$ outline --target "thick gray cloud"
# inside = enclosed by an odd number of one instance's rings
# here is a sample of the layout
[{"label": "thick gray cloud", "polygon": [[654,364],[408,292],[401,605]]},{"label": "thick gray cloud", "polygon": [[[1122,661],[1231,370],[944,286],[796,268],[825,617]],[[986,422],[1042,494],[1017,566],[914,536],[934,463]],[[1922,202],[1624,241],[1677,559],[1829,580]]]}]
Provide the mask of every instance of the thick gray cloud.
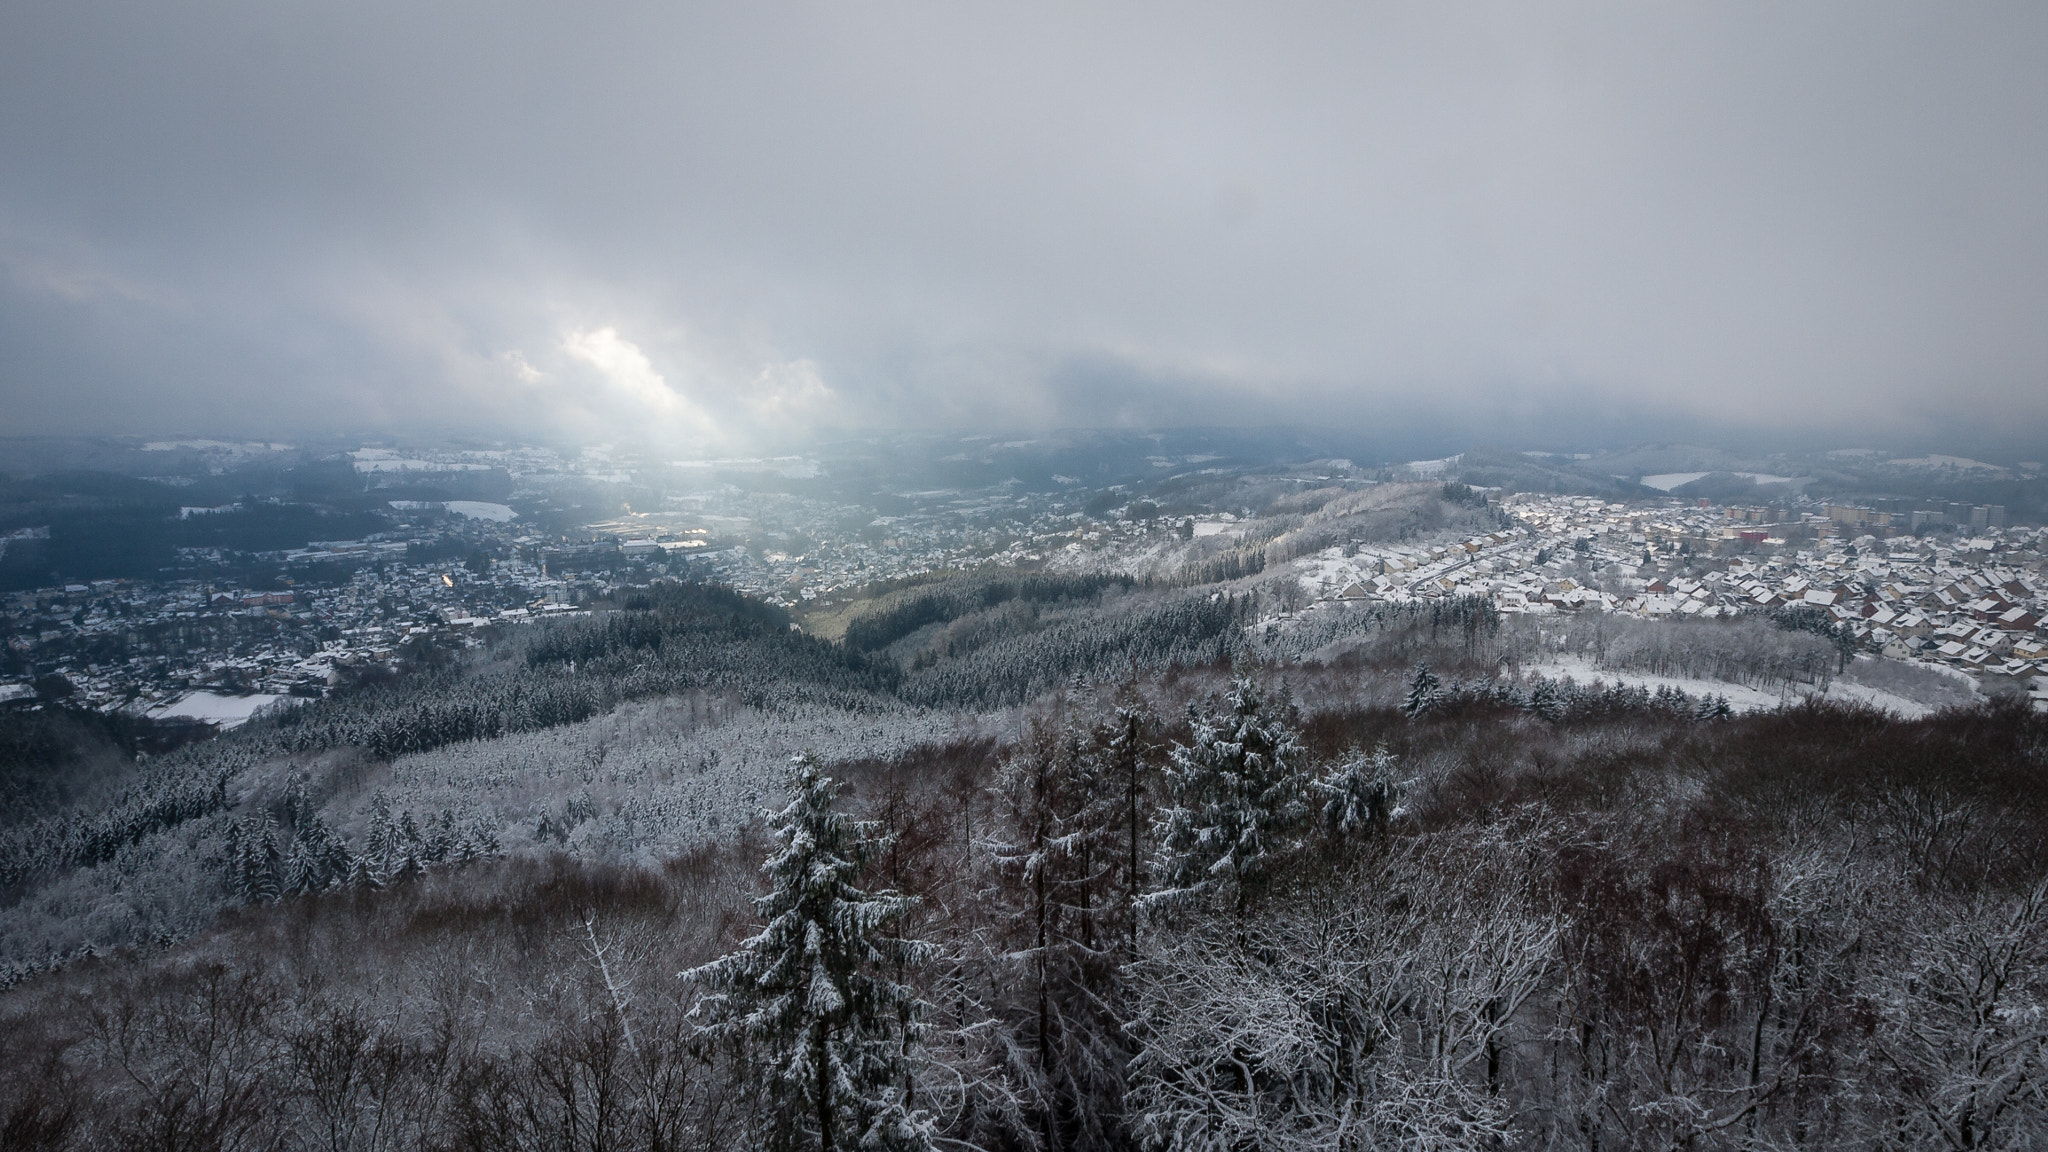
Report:
[{"label": "thick gray cloud", "polygon": [[1755,427],[2048,427],[2048,10],[2037,4],[1203,6],[131,3],[27,0],[0,8],[0,395],[8,430],[391,428],[660,436],[721,442],[831,427],[1444,419],[1510,429],[1577,411],[1625,412]]}]

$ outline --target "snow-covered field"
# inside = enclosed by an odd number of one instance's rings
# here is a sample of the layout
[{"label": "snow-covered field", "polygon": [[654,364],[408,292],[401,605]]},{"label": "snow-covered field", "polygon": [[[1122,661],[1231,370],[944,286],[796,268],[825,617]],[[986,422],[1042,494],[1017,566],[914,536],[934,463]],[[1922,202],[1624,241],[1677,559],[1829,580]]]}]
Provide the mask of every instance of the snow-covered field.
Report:
[{"label": "snow-covered field", "polygon": [[1836,680],[1829,685],[1826,697],[1832,700],[1865,704],[1892,712],[1906,719],[1917,719],[1932,713],[1932,708],[1897,694],[1865,685]]},{"label": "snow-covered field", "polygon": [[[1580,657],[1557,657],[1541,663],[1523,664],[1522,673],[1556,679],[1567,677],[1580,684],[1590,685],[1596,682],[1655,690],[1661,687],[1677,688],[1692,696],[1722,695],[1737,712],[1763,711],[1796,702],[1816,692],[1811,686],[1794,685],[1780,689],[1761,689],[1724,681],[1655,675],[1601,668]],[[1933,708],[1902,695],[1868,685],[1836,679],[1821,694],[1825,699],[1874,706],[1910,720],[1931,714]]]},{"label": "snow-covered field", "polygon": [[[1668,492],[1676,488],[1713,474],[1709,472],[1686,472],[1643,476],[1639,482],[1644,486]],[[1793,478],[1753,472],[1731,472],[1727,475],[1749,478],[1759,485],[1789,483]]]},{"label": "snow-covered field", "polygon": [[499,503],[459,500],[445,502],[443,506],[446,511],[467,517],[501,523],[508,522],[516,518],[516,513],[508,506]]},{"label": "snow-covered field", "polygon": [[1677,688],[1694,697],[1718,695],[1725,696],[1735,711],[1744,712],[1772,709],[1797,698],[1789,691],[1765,690],[1722,681],[1656,675],[1599,668],[1589,660],[1570,656],[1557,656],[1542,662],[1522,664],[1523,675],[1538,676],[1555,680],[1568,678],[1581,685],[1604,684],[1646,688],[1653,691],[1661,687]]},{"label": "snow-covered field", "polygon": [[150,710],[149,715],[152,719],[185,718],[201,720],[218,724],[224,729],[236,727],[248,721],[258,709],[288,697],[269,694],[255,694],[247,696],[229,696],[209,691],[195,691],[174,702]]}]

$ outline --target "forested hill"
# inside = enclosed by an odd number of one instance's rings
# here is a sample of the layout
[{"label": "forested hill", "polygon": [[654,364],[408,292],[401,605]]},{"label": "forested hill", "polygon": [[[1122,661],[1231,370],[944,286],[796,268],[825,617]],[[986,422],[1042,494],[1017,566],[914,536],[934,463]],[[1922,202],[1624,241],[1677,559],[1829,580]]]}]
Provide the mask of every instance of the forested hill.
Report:
[{"label": "forested hill", "polygon": [[[221,859],[236,822],[269,813],[277,863],[257,870],[280,874],[294,851],[327,861],[298,879],[325,882],[367,851],[372,798],[386,793],[392,816],[444,829],[436,860],[470,843],[560,844],[595,836],[623,859],[675,849],[755,814],[770,749],[820,742],[854,756],[915,742],[936,724],[973,729],[982,717],[1035,702],[1076,682],[1123,682],[1224,665],[1366,660],[1407,670],[1419,663],[1491,683],[1530,654],[1529,630],[1506,630],[1488,600],[1467,597],[1420,605],[1327,605],[1309,620],[1263,616],[1258,591],[1242,583],[1161,587],[1104,574],[987,573],[940,578],[881,594],[853,614],[838,645],[801,633],[784,610],[715,585],[661,584],[632,590],[584,615],[514,629],[451,659],[425,652],[408,671],[264,716],[226,735],[166,751],[159,734],[44,713],[0,712],[0,748],[19,748],[24,762],[0,778],[0,964],[28,964],[189,930],[244,894]],[[1824,678],[1837,659],[1822,639],[1749,621],[1708,627],[1650,625],[1598,645],[1612,665],[1640,664],[1664,675],[1734,676],[1768,686]],[[1486,690],[1552,714],[1578,697],[1501,682]],[[1552,627],[1545,652],[1573,638],[1569,628]],[[605,720],[639,701],[638,719]],[[692,765],[687,784],[672,778],[678,764]]]},{"label": "forested hill", "polygon": [[[948,579],[876,601],[840,645],[802,634],[783,610],[716,585],[660,584],[634,590],[581,616],[508,631],[481,648],[452,656],[420,653],[406,670],[259,717],[233,732],[166,751],[145,733],[99,734],[100,725],[17,711],[0,714],[0,735],[34,759],[7,776],[0,819],[0,964],[40,966],[88,950],[180,936],[255,890],[226,857],[248,847],[277,857],[257,870],[281,878],[295,855],[314,859],[296,882],[334,882],[357,858],[390,856],[394,841],[369,842],[372,799],[387,793],[393,819],[442,828],[442,844],[418,837],[426,863],[484,844],[564,844],[573,836],[599,835],[627,858],[680,846],[758,811],[764,746],[818,741],[857,754],[920,739],[929,726],[1025,703],[1076,678],[1119,679],[1157,669],[1222,664],[1246,653],[1256,599],[1240,589],[1142,589],[1126,577],[1016,574]],[[662,736],[641,728],[616,736],[590,736],[589,726],[640,700]],[[604,762],[610,797],[599,798],[591,764]],[[255,827],[242,840],[241,824],[258,817],[278,822],[274,834]],[[682,788],[667,777],[679,761],[696,766]]]},{"label": "forested hill", "polygon": [[806,704],[857,709],[883,707],[899,679],[893,666],[797,633],[783,610],[715,585],[665,584],[634,591],[609,612],[538,627],[479,658],[280,714],[246,737],[267,750],[290,753],[345,746],[359,747],[381,758],[477,739],[571,723],[602,713],[624,701],[691,691],[727,692],[753,706]]},{"label": "forested hill", "polygon": [[[1254,680],[1198,671],[1062,695],[1007,740],[948,739],[789,772],[757,807],[787,806],[767,823],[642,864],[607,860],[593,841],[495,860],[496,848],[377,796],[347,877],[303,887],[321,825],[288,795],[278,817],[240,812],[218,854],[249,905],[181,946],[79,960],[0,995],[0,1143],[32,1148],[849,1149],[823,1132],[883,1133],[867,1148],[1306,1151],[1329,1149],[2034,1149],[2048,1136],[2048,802],[2045,719],[2014,701],[1913,720],[1824,703],[1733,716],[1627,690],[1545,702],[1414,672],[1403,704],[1387,701],[1378,668],[1291,665]],[[575,805],[618,803],[613,771],[550,764]],[[846,1072],[813,1092],[818,1055]],[[295,836],[283,870],[263,844]]]},{"label": "forested hill", "polygon": [[[681,583],[638,590],[612,610],[584,618],[540,624],[445,666],[424,668],[256,719],[238,730],[155,757],[129,760],[108,739],[90,738],[91,724],[52,747],[50,719],[33,713],[0,713],[13,745],[35,754],[34,778],[9,784],[0,823],[0,912],[32,896],[42,885],[73,870],[148,858],[145,843],[236,805],[246,773],[266,764],[349,748],[377,761],[463,742],[578,723],[633,700],[695,692],[756,708],[873,711],[894,707],[895,669],[793,631],[786,613],[720,587]],[[127,930],[82,933],[83,942],[103,947],[128,941]],[[119,923],[150,923],[151,917],[119,917]]]},{"label": "forested hill", "polygon": [[[1324,606],[1308,617],[1263,611],[1250,583],[1164,588],[1116,578],[986,574],[937,580],[877,596],[839,645],[804,636],[781,611],[712,586],[662,586],[170,751],[142,727],[47,714],[1,743],[39,766],[8,778],[0,870],[0,1148],[825,1148],[817,1115],[897,1149],[1698,1148],[2025,1148],[2048,1134],[2048,730],[2024,702],[1979,703],[1913,719],[1823,699],[1842,654],[1797,618],[1680,622],[1503,618],[1485,598]],[[820,1110],[785,1073],[821,1045],[848,1073]],[[1812,700],[1739,711],[1720,693],[1741,683]],[[1576,682],[1534,670],[1596,659],[1615,682]]]}]

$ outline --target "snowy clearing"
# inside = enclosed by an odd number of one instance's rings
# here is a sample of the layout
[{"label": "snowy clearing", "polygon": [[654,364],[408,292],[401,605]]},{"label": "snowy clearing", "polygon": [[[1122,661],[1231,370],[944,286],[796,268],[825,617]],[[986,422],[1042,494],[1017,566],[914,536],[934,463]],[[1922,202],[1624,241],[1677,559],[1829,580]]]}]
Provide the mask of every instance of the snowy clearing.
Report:
[{"label": "snowy clearing", "polygon": [[[1715,473],[1709,472],[1685,472],[1644,476],[1639,482],[1644,486],[1667,492]],[[1794,478],[1753,472],[1737,471],[1725,474],[1749,479],[1759,485],[1788,483]]]},{"label": "snowy clearing", "polygon": [[517,517],[517,513],[505,504],[475,501],[458,500],[445,502],[443,506],[446,511],[471,518],[500,523],[509,522]]},{"label": "snowy clearing", "polygon": [[[1705,679],[1662,676],[1600,668],[1589,661],[1571,656],[1521,666],[1524,674],[1556,679],[1568,677],[1580,684],[1602,683],[1655,690],[1661,687],[1677,688],[1692,696],[1724,695],[1737,712],[1766,711],[1816,694],[1814,687],[1803,684],[1780,689],[1761,689],[1730,682]],[[1820,695],[1827,700],[1865,705],[1885,710],[1905,719],[1919,719],[1932,713],[1933,708],[1900,694],[1868,685],[1835,679]]]},{"label": "snowy clearing", "polygon": [[1771,710],[1799,697],[1792,691],[1763,690],[1729,682],[1704,679],[1663,676],[1599,668],[1589,660],[1564,655],[1538,663],[1525,663],[1520,667],[1524,675],[1558,679],[1569,678],[1582,686],[1597,683],[1645,688],[1653,691],[1661,687],[1677,688],[1694,697],[1717,695],[1725,696],[1734,710],[1740,712]]},{"label": "snowy clearing", "polygon": [[272,694],[256,694],[245,696],[229,696],[210,691],[195,691],[174,702],[151,709],[148,714],[153,719],[183,718],[200,720],[218,724],[224,729],[234,728],[248,721],[257,710],[271,703],[291,698]]}]

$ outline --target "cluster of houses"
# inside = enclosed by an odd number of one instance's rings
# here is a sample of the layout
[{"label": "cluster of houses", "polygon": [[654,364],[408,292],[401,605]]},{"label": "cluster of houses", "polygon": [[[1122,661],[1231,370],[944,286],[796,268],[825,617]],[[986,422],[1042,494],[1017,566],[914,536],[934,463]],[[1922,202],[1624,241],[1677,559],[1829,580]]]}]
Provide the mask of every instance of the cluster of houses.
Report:
[{"label": "cluster of houses", "polygon": [[[485,629],[568,612],[629,582],[669,573],[718,580],[786,606],[891,577],[1011,558],[1037,559],[1050,552],[1144,528],[1080,523],[1078,517],[1052,514],[1038,499],[997,493],[947,494],[916,510],[870,520],[862,531],[846,532],[846,507],[782,494],[728,493],[692,504],[682,521],[719,524],[720,538],[702,526],[643,533],[622,522],[588,539],[536,535],[512,524],[464,518],[458,538],[404,534],[354,541],[325,541],[252,558],[287,574],[287,588],[236,587],[230,577],[154,581],[104,580],[42,588],[0,598],[0,704],[29,703],[59,695],[71,705],[165,716],[203,696],[317,697],[356,672],[397,664],[409,651],[474,646]],[[476,550],[498,557],[478,570],[464,562]],[[188,560],[226,566],[238,558],[217,553]],[[732,542],[741,534],[756,540],[750,548]]]},{"label": "cluster of houses", "polygon": [[534,564],[511,559],[479,574],[450,559],[407,563],[401,547],[331,583],[296,581],[290,588],[250,589],[196,579],[165,581],[102,580],[27,591],[0,601],[6,657],[0,676],[0,704],[60,696],[71,705],[165,716],[196,695],[318,696],[353,671],[389,664],[422,644],[453,648],[474,644],[478,628],[572,610],[590,580],[546,575]]},{"label": "cluster of houses", "polygon": [[848,532],[850,506],[779,494],[740,494],[691,498],[695,509],[715,522],[744,525],[755,546],[712,548],[684,553],[694,572],[786,607],[853,591],[872,583],[937,571],[973,568],[989,564],[1067,566],[1085,569],[1118,566],[1129,548],[1173,531],[1164,521],[1091,516],[1069,510],[1054,497],[999,486],[993,489],[911,493],[917,505],[890,515],[873,515],[862,508],[859,526]]},{"label": "cluster of houses", "polygon": [[[728,492],[692,497],[684,518],[725,527],[629,532],[578,544],[532,536],[509,524],[468,522],[463,539],[501,558],[473,567],[454,556],[417,560],[406,539],[323,542],[274,559],[309,576],[283,588],[238,588],[198,581],[105,581],[34,590],[1,602],[0,703],[47,697],[54,686],[79,705],[161,712],[195,691],[317,696],[351,670],[392,663],[415,645],[469,646],[481,628],[570,611],[634,573],[687,572],[789,605],[898,576],[989,563],[1081,568],[1124,567],[1180,538],[1239,533],[1245,525],[1227,513],[1181,523],[1082,516],[1056,500],[999,489],[975,493],[919,493],[916,507],[848,529],[848,507],[792,495]],[[1649,618],[1706,619],[1788,607],[1824,614],[1862,648],[1896,658],[1936,662],[1979,675],[2048,676],[2048,590],[2042,529],[1998,526],[2003,509],[1881,538],[1899,527],[1800,499],[1773,506],[1722,506],[1699,500],[1616,503],[1586,496],[1494,495],[1510,526],[1456,540],[1338,546],[1292,563],[1316,600],[1406,602],[1485,593],[1507,614],[1604,612]]]},{"label": "cluster of houses", "polygon": [[1450,543],[1337,549],[1298,562],[1325,599],[1402,601],[1465,594],[1490,594],[1505,614],[1604,612],[1651,618],[1709,618],[1790,607],[1824,614],[1864,649],[1896,658],[1931,661],[1974,673],[2026,678],[2048,672],[2048,576],[2043,573],[2044,529],[1985,525],[1880,538],[1869,532],[1851,537],[1843,516],[1789,508],[1763,509],[1674,501],[1652,505],[1615,503],[1587,497],[1516,495],[1502,501],[1518,527]]}]

